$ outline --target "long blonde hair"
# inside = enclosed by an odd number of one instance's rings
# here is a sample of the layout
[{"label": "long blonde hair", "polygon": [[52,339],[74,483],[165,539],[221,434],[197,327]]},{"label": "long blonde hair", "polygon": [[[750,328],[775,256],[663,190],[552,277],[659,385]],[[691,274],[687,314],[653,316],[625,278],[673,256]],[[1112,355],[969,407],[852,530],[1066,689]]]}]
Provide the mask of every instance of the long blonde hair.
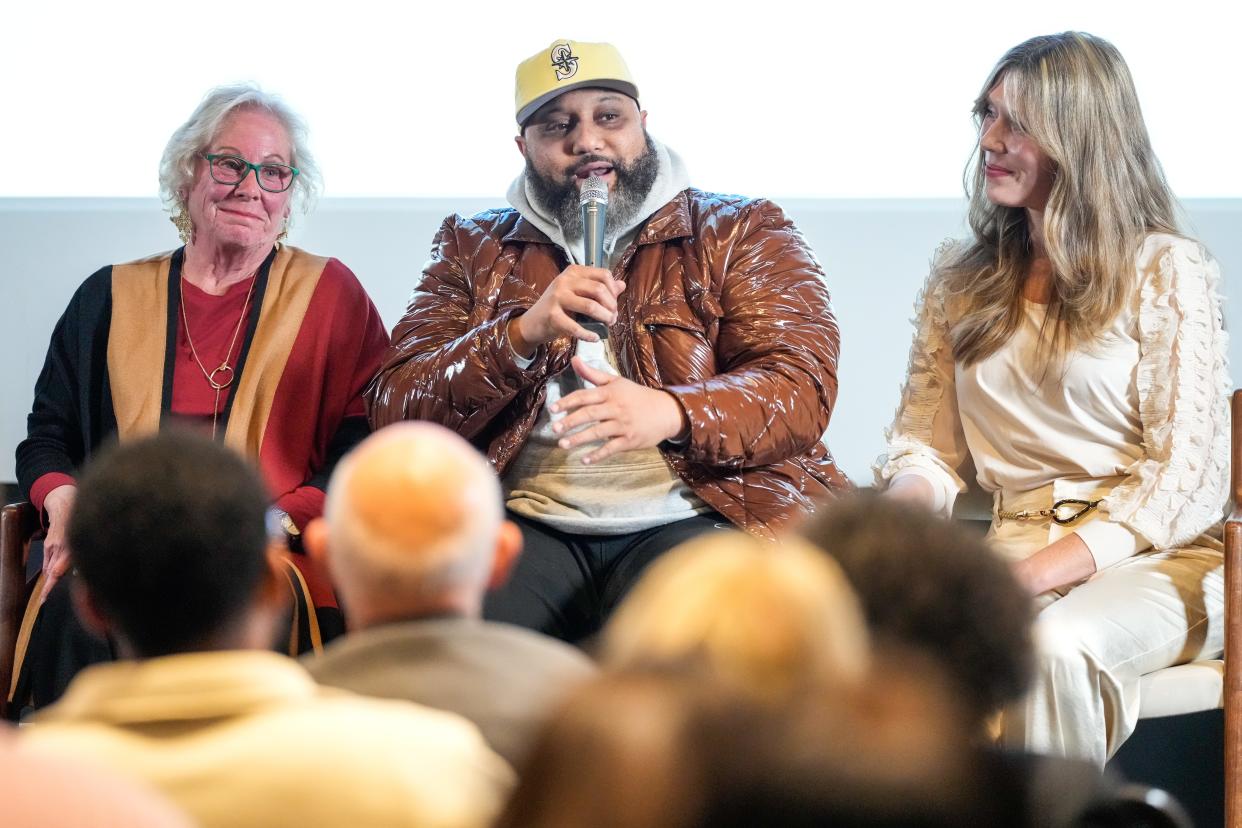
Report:
[{"label": "long blonde hair", "polygon": [[[1134,286],[1134,259],[1145,235],[1154,232],[1177,233],[1176,203],[1152,150],[1131,75],[1119,51],[1108,42],[1086,33],[1067,32],[1028,39],[1005,54],[989,75],[974,105],[976,120],[981,124],[989,92],[1000,83],[1012,123],[1031,137],[1052,162],[1055,176],[1044,216],[1044,248],[1053,269],[1052,296],[1044,324],[1054,326],[1048,343],[1054,365],[1071,349],[1088,344],[1105,331],[1131,297]],[[985,156],[978,144],[966,171],[972,241],[956,249],[940,265],[948,297],[957,310],[950,335],[955,357],[967,365],[986,358],[1007,342],[1020,324],[1022,286],[1033,254],[1025,209],[994,205],[985,197]]]}]

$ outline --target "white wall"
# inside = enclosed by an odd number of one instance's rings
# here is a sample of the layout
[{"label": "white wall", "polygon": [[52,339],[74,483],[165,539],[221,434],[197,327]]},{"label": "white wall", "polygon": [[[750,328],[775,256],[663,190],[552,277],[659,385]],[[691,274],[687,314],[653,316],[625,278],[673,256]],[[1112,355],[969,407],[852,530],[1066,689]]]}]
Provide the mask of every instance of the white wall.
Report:
[{"label": "white wall", "polygon": [[[926,275],[929,256],[944,237],[961,234],[962,204],[957,200],[822,200],[788,199],[781,202],[800,225],[827,271],[842,332],[841,391],[827,439],[844,470],[858,482],[870,481],[869,464],[882,449],[882,431],[891,418],[904,372],[912,329],[909,324],[915,296]],[[176,233],[154,199],[0,199],[0,420],[0,480],[13,480],[13,450],[23,436],[33,385],[43,361],[51,330],[76,286],[96,268],[177,246]],[[295,229],[291,241],[312,251],[337,257],[359,274],[390,328],[400,316],[441,219],[450,212],[471,212],[503,203],[501,198],[329,200]],[[1242,199],[1194,200],[1186,202],[1190,228],[1217,256],[1226,275],[1227,323],[1236,332],[1242,325]],[[1230,347],[1233,365],[1242,365],[1241,336]]]},{"label": "white wall", "polygon": [[485,196],[501,191],[514,174],[513,72],[517,63],[559,38],[612,42],[622,50],[638,83],[652,132],[685,155],[698,186],[721,191],[819,198],[956,198],[972,135],[970,106],[991,67],[1008,48],[1034,35],[1081,29],[1113,41],[1130,65],[1156,149],[1180,197],[1242,197],[1242,167],[1220,153],[1242,130],[1238,37],[1242,6],[1235,0],[1049,0],[1003,4],[995,0],[763,1],[573,3],[560,0],[401,3],[388,0],[214,0],[204,3],[157,0],[9,0],[0,19],[0,125],[0,197],[76,196],[137,197],[156,195],[156,160],[168,137],[210,86],[251,79],[286,97],[306,117],[331,197]]}]

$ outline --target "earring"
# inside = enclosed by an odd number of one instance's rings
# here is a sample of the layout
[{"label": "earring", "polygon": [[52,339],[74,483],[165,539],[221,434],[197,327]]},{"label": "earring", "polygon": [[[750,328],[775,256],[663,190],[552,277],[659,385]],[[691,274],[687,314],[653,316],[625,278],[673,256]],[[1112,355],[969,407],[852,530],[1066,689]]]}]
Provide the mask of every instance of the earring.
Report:
[{"label": "earring", "polygon": [[282,229],[276,238],[276,242],[280,243],[284,242],[287,237],[288,233],[288,222],[286,221],[282,228]]},{"label": "earring", "polygon": [[170,217],[170,221],[174,224],[177,229],[178,234],[183,244],[187,245],[191,242],[193,234],[193,226],[190,218],[184,207],[181,207],[177,213]]}]

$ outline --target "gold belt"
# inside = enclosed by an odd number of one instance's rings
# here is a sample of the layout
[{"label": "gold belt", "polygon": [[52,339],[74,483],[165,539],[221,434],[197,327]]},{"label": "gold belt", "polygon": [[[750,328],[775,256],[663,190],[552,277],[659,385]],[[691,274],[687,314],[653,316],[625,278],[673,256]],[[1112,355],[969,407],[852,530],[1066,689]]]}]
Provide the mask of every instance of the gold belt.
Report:
[{"label": "gold belt", "polygon": [[[998,518],[1006,520],[1034,520],[1042,518],[1049,518],[1058,525],[1066,525],[1074,523],[1099,505],[1103,501],[1099,499],[1093,501],[1072,498],[1058,500],[1048,509],[1034,510],[1008,511],[999,508],[996,513]],[[1069,514],[1064,514],[1065,510],[1069,510]]]}]

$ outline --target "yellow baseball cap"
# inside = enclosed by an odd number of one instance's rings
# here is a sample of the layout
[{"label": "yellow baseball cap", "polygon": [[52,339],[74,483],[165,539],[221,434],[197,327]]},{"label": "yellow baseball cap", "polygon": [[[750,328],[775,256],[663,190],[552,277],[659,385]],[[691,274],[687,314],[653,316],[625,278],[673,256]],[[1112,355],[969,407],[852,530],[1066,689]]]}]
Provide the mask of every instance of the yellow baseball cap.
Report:
[{"label": "yellow baseball cap", "polygon": [[567,91],[585,87],[599,87],[617,90],[638,101],[638,90],[627,66],[616,47],[606,43],[587,43],[561,39],[519,64],[516,73],[516,119],[520,126],[544,104]]}]

